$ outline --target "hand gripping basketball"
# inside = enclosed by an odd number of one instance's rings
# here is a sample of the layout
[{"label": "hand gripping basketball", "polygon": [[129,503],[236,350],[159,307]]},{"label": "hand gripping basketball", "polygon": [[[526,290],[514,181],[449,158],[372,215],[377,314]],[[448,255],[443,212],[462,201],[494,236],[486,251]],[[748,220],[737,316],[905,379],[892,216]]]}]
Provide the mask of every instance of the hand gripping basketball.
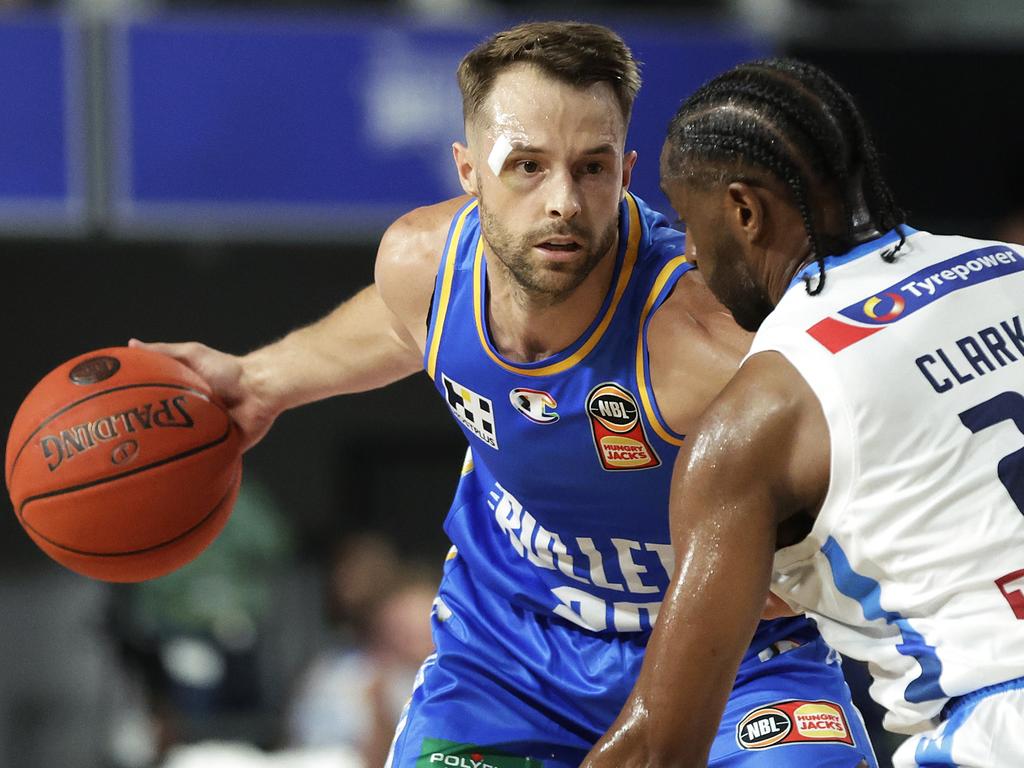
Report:
[{"label": "hand gripping basketball", "polygon": [[242,452],[246,451],[263,438],[272,425],[279,412],[264,403],[246,382],[241,358],[216,350],[197,342],[173,343],[146,343],[133,338],[129,343],[130,348],[147,350],[169,356],[192,369],[208,384],[212,391],[225,405],[240,434]]},{"label": "hand gripping basketball", "polygon": [[196,372],[169,357],[147,349],[118,347],[98,350],[72,359],[54,369],[33,388],[15,415],[6,449],[5,478],[17,518],[33,541],[54,560],[81,574],[107,581],[139,581],[164,575],[197,557],[223,528],[239,491],[242,467],[239,435],[223,402]]}]

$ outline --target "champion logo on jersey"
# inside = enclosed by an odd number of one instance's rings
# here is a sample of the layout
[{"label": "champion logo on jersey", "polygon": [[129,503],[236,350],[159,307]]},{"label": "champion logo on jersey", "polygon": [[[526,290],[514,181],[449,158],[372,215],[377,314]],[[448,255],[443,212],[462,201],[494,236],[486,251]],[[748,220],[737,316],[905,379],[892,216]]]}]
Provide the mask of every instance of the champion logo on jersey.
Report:
[{"label": "champion logo on jersey", "polygon": [[919,271],[878,293],[854,303],[823,319],[807,329],[807,333],[834,354],[882,330],[887,326],[906,317],[953,292],[1024,270],[1024,258],[1008,246],[996,245],[968,251]]},{"label": "champion logo on jersey", "polygon": [[494,449],[498,450],[493,404],[491,400],[476,393],[451,379],[442,372],[442,379],[447,401],[455,417],[482,441]]},{"label": "champion logo on jersey", "polygon": [[838,704],[828,701],[811,701],[787,700],[770,704],[750,711],[737,724],[736,739],[740,747],[747,750],[759,750],[794,743],[841,743],[853,746],[854,742],[845,714]]},{"label": "champion logo on jersey", "polygon": [[540,424],[550,424],[559,420],[559,414],[550,409],[557,408],[557,401],[547,392],[525,388],[517,388],[510,391],[509,395],[510,401],[514,408],[532,422]]},{"label": "champion logo on jersey", "polygon": [[594,442],[602,467],[607,471],[645,469],[660,466],[661,462],[645,433],[636,399],[630,392],[617,383],[605,382],[593,388],[587,397],[586,410],[590,420]]}]

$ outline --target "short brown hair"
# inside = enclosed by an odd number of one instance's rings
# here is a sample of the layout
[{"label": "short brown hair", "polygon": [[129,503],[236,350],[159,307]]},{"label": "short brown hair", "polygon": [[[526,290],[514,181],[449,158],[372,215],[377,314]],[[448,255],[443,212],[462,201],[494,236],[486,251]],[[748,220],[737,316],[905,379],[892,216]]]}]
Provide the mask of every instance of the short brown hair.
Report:
[{"label": "short brown hair", "polygon": [[525,22],[498,33],[477,46],[462,59],[457,70],[458,80],[463,99],[463,113],[466,121],[475,115],[488,95],[495,79],[505,68],[518,63],[531,63],[554,79],[579,87],[601,82],[610,83],[627,124],[641,82],[639,67],[627,45],[614,31],[596,24],[570,21]]}]

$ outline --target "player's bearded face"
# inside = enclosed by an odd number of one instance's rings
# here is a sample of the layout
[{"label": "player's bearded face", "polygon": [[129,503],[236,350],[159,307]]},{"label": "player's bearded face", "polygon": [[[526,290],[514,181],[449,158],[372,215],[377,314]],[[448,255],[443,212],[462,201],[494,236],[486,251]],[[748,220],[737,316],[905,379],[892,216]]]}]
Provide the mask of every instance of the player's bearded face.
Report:
[{"label": "player's bearded face", "polygon": [[[589,227],[576,220],[560,221],[532,229],[523,234],[517,234],[501,220],[500,216],[489,208],[485,199],[481,196],[481,224],[485,239],[491,251],[501,262],[522,290],[532,297],[543,299],[548,303],[558,303],[581,284],[617,241],[618,215],[610,216],[606,222]],[[571,259],[555,262],[538,257],[534,252],[537,244],[571,238],[578,246]]]},{"label": "player's bearded face", "polygon": [[703,258],[700,244],[695,245],[698,267],[703,269],[708,286],[722,304],[731,311],[738,325],[748,331],[756,331],[774,308],[766,291],[756,280],[748,263],[743,257],[740,243],[729,235],[722,232],[712,244],[706,246],[709,258]]},{"label": "player's bearded face", "polygon": [[464,179],[464,187],[479,198],[482,234],[489,255],[521,296],[544,305],[558,304],[576,290],[605,258],[612,257],[618,235],[619,204],[636,154],[623,155],[626,123],[611,86],[603,82],[581,87],[566,84],[529,65],[513,66],[499,74],[478,116],[467,126],[474,149],[471,180]]}]

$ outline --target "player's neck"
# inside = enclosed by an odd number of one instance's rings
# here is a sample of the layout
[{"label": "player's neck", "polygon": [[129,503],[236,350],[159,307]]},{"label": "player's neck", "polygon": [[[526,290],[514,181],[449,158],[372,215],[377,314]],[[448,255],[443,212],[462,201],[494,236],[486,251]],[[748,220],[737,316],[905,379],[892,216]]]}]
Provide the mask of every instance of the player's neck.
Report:
[{"label": "player's neck", "polygon": [[[488,312],[487,321],[492,341],[498,351],[511,362],[535,362],[559,353],[578,339],[592,323],[605,301],[615,269],[618,244],[617,239],[607,253],[578,287],[557,303],[543,296],[533,296],[519,285],[509,271],[500,267],[487,270]],[[500,260],[492,259],[489,264],[500,264]]]}]

